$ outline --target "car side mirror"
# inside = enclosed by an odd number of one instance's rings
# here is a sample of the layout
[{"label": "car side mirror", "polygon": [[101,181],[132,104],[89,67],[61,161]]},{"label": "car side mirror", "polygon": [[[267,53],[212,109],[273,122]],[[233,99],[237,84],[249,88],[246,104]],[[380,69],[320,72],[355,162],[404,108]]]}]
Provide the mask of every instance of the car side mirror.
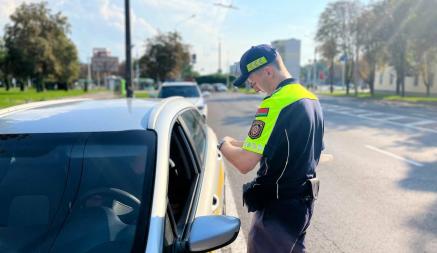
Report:
[{"label": "car side mirror", "polygon": [[203,97],[208,98],[211,96],[211,93],[207,91],[203,91],[205,92],[202,92]]},{"label": "car side mirror", "polygon": [[239,232],[241,223],[239,219],[234,217],[221,215],[213,215],[211,216],[203,216],[195,218],[192,225],[188,240],[186,246],[189,252],[200,252],[211,251],[225,246],[233,242],[236,238]]}]

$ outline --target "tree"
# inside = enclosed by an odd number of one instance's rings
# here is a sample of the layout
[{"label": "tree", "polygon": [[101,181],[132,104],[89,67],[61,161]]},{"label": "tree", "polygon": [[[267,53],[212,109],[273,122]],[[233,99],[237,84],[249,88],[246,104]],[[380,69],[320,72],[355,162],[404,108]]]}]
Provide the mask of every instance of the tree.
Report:
[{"label": "tree", "polygon": [[213,74],[197,76],[195,79],[198,84],[207,83],[211,83],[209,84],[216,83],[226,83],[229,78],[229,82],[233,82],[236,78],[233,76],[229,76],[225,74],[218,73],[214,73],[216,74]]},{"label": "tree", "polygon": [[320,48],[323,56],[327,58],[331,63],[330,71],[331,89],[332,90],[334,58],[341,52],[341,58],[344,62],[345,65],[344,78],[346,85],[346,91],[349,95],[350,83],[354,75],[354,59],[359,50],[357,42],[357,25],[355,21],[361,11],[361,7],[358,1],[344,0],[338,1],[329,4],[320,16],[318,30],[316,35],[316,39],[320,44]]},{"label": "tree", "polygon": [[318,52],[321,52],[323,58],[327,59],[329,63],[329,72],[330,88],[331,94],[333,91],[334,69],[334,60],[339,52],[339,46],[337,42],[337,38],[341,31],[333,11],[333,5],[331,2],[325,9],[320,16],[318,23],[318,28],[315,39],[319,42]]},{"label": "tree", "polygon": [[7,52],[3,42],[0,38],[0,82],[3,82],[5,86],[6,90],[9,90],[9,84],[7,76],[7,64],[6,60],[7,56]]},{"label": "tree", "polygon": [[437,9],[434,7],[437,6],[437,0],[421,0],[415,8],[410,11],[409,18],[405,27],[411,38],[411,42],[410,47],[412,56],[413,66],[417,79],[419,75],[422,77],[424,85],[426,86],[427,96],[430,96],[430,88],[432,83],[431,79],[433,78],[431,68],[437,64],[437,32],[435,28],[437,21]]},{"label": "tree", "polygon": [[57,42],[54,46],[54,51],[57,57],[57,65],[62,67],[56,69],[57,70],[54,75],[55,80],[59,82],[64,85],[67,90],[71,87],[73,81],[79,77],[80,69],[80,65],[79,63],[77,50],[75,46],[69,38],[62,34],[57,37]]},{"label": "tree", "polygon": [[180,79],[183,71],[186,66],[190,64],[190,54],[187,45],[183,44],[181,36],[176,32],[170,32],[166,34],[159,34],[155,37],[147,41],[146,49],[146,53],[140,60],[141,65],[145,68],[146,75],[154,79],[159,82],[169,79]]},{"label": "tree", "polygon": [[195,80],[196,76],[197,77],[201,75],[196,71],[193,69],[193,65],[189,64],[186,64],[184,68],[182,70],[181,74],[182,80],[191,81]]},{"label": "tree", "polygon": [[381,25],[381,20],[383,20],[385,16],[385,2],[380,2],[367,6],[356,20],[358,33],[357,42],[363,53],[360,63],[361,68],[357,68],[359,76],[369,85],[370,92],[373,97],[374,93],[374,87],[376,68],[377,64],[383,62],[387,57],[384,50],[385,39],[384,34],[388,31],[385,31],[385,27]]},{"label": "tree", "polygon": [[[7,61],[12,75],[19,80],[21,89],[24,89],[24,82],[30,78],[36,82],[37,91],[43,91],[44,87],[44,83],[46,79],[53,79],[56,81],[70,81],[69,78],[74,78],[75,70],[77,62],[77,53],[75,47],[66,36],[70,27],[66,18],[61,13],[51,14],[46,2],[41,3],[34,3],[28,4],[24,3],[18,7],[10,17],[12,24],[6,24],[4,38],[6,47],[8,52]],[[71,74],[72,76],[66,77]]]},{"label": "tree", "polygon": [[[352,1],[348,0],[346,1],[338,1],[333,4],[333,8],[337,22],[341,28],[341,33],[339,34],[338,41],[342,55],[342,59],[344,62],[344,68],[343,79],[346,85],[346,93],[349,94],[351,81],[354,79],[354,71],[356,67],[358,61],[360,46],[357,42],[358,42],[359,30],[360,26],[356,21],[359,15],[362,10],[362,8],[358,1]],[[357,80],[355,80],[355,93],[357,93]]]},{"label": "tree", "polygon": [[411,12],[420,1],[402,0],[387,0],[385,7],[385,18],[380,21],[386,32],[385,34],[386,48],[388,55],[388,61],[394,68],[396,72],[396,93],[405,96],[405,77],[412,67],[411,61],[408,57],[408,51],[410,47],[411,40],[406,28]]}]

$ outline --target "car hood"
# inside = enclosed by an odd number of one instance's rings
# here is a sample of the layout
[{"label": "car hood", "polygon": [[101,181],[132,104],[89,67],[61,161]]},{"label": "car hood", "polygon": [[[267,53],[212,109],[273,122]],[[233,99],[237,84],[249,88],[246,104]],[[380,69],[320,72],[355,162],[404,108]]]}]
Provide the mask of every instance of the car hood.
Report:
[{"label": "car hood", "polygon": [[188,98],[185,98],[196,106],[204,106],[204,101],[203,97],[192,97]]}]

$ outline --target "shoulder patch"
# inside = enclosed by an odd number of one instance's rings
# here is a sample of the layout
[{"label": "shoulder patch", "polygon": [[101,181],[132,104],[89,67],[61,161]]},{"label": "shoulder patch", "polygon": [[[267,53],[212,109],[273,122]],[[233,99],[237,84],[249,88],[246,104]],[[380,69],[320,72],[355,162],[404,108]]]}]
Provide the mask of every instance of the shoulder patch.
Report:
[{"label": "shoulder patch", "polygon": [[255,118],[256,117],[266,117],[268,115],[269,109],[270,108],[259,108],[257,111]]},{"label": "shoulder patch", "polygon": [[265,125],[265,122],[258,120],[254,120],[250,129],[248,135],[251,139],[256,139],[260,137],[262,133],[263,129]]}]

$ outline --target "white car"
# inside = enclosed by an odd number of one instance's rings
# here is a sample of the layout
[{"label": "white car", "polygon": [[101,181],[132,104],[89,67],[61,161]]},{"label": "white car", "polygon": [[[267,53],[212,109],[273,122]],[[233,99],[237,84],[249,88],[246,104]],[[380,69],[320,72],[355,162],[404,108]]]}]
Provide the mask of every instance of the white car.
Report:
[{"label": "white car", "polygon": [[212,86],[214,86],[214,90],[220,92],[227,92],[228,90],[228,89],[225,84],[221,83],[216,83]]},{"label": "white car", "polygon": [[197,107],[201,113],[206,119],[207,115],[207,105],[197,83],[193,82],[164,82],[161,86],[158,94],[158,98],[165,98],[173,96],[181,96],[187,99]]},{"label": "white car", "polygon": [[218,139],[194,106],[183,98],[170,98],[162,100],[123,99],[111,100],[67,100],[32,103],[0,110],[0,252],[118,253],[123,252],[155,253],[160,252],[201,252],[214,250],[232,242],[237,236],[240,226],[239,219],[223,215],[224,193],[224,170],[222,158],[216,147]]}]

